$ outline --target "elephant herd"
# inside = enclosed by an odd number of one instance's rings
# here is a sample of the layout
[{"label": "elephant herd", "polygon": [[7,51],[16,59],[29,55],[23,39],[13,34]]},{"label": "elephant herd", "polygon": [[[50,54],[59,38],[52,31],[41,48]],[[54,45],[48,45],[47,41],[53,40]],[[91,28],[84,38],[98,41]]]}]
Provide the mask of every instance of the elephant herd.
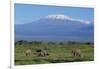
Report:
[{"label": "elephant herd", "polygon": [[[45,50],[41,49],[37,49],[36,51],[37,52],[33,54],[36,54],[38,56],[45,57],[43,56],[48,56],[49,55]],[[26,49],[25,54],[27,56],[31,56],[32,54],[32,50],[29,48],[30,49]]]},{"label": "elephant herd", "polygon": [[[74,58],[75,57],[80,58],[82,55],[82,53],[80,49],[78,48],[73,48],[70,52]],[[50,55],[46,50],[41,49],[37,49],[36,52],[37,53],[33,53],[39,57],[44,57]],[[32,51],[31,48],[25,50],[25,55],[27,56],[31,56],[32,55]]]}]

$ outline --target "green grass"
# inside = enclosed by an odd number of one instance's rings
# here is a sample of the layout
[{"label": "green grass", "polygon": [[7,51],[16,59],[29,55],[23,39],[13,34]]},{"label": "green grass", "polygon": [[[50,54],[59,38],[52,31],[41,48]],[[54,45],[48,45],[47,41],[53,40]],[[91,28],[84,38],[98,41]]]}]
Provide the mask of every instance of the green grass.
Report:
[{"label": "green grass", "polygon": [[[15,65],[23,65],[36,64],[40,64],[55,63],[60,63],[71,62],[86,61],[93,61],[94,59],[94,48],[89,45],[83,44],[59,44],[55,43],[57,44],[51,44],[44,43],[40,44],[16,44],[15,49]],[[71,50],[74,48],[80,48],[82,52],[82,57],[79,59],[75,59],[72,55]],[[35,54],[37,49],[42,49],[46,50],[49,54],[49,56],[43,57],[39,57]],[[32,50],[32,55],[30,56],[25,56],[25,53],[24,53],[27,48],[31,48]]]}]

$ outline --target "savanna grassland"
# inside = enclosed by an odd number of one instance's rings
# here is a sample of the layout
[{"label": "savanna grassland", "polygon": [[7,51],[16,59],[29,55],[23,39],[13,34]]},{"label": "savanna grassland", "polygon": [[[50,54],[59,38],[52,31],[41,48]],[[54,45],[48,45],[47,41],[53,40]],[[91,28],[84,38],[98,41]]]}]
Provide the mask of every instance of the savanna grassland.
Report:
[{"label": "savanna grassland", "polygon": [[[17,41],[15,44],[15,65],[25,65],[36,64],[40,64],[55,63],[63,63],[72,62],[87,61],[93,61],[94,59],[94,45],[90,43],[86,43],[72,42],[47,42],[35,41],[31,42],[25,41]],[[82,53],[80,54],[82,54],[81,58],[75,59],[77,58],[73,57],[72,52],[71,52],[73,48],[78,48],[80,49]],[[49,53],[49,54],[48,56],[40,57],[35,54],[37,49],[42,49]],[[25,54],[25,50],[28,49],[29,47],[32,51],[32,54],[30,56],[26,56]]]}]

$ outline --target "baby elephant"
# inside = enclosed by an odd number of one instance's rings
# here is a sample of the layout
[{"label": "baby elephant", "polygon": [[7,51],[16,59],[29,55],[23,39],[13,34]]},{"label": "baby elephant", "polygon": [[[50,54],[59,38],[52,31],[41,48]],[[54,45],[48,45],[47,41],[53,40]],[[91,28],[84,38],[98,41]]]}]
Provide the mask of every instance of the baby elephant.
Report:
[{"label": "baby elephant", "polygon": [[25,53],[26,55],[27,56],[31,56],[32,50],[30,49],[26,49]]},{"label": "baby elephant", "polygon": [[72,50],[72,53],[74,57],[80,58],[82,56],[81,51],[79,48],[76,48]]},{"label": "baby elephant", "polygon": [[48,56],[49,54],[45,51],[41,49],[37,49],[37,51],[36,51],[38,56],[45,57],[43,56]]}]

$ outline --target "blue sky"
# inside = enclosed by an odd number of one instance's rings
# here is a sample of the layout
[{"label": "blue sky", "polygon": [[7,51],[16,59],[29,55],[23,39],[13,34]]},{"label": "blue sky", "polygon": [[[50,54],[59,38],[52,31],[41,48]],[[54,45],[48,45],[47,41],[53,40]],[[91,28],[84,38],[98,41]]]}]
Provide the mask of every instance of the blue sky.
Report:
[{"label": "blue sky", "polygon": [[67,7],[69,6],[64,7],[54,6],[40,5],[26,4],[20,4],[16,3],[15,6],[15,24],[18,24],[29,23],[33,21],[37,20],[48,15],[53,14],[61,14],[72,17],[77,19],[81,19],[91,21],[95,20],[94,19],[94,9],[92,8],[84,8],[80,7],[82,8],[78,7]]}]

